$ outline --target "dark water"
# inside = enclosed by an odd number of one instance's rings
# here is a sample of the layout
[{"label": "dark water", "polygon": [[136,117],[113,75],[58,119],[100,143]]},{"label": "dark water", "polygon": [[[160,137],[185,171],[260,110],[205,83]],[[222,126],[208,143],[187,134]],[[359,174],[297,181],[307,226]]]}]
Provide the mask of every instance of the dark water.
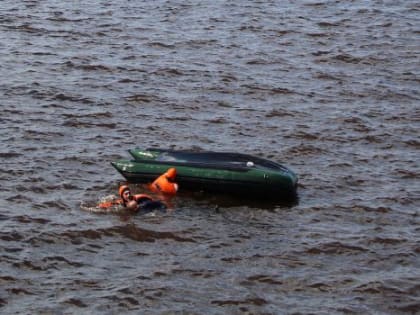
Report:
[{"label": "dark water", "polygon": [[[110,1],[4,0],[0,2],[0,140],[0,314],[10,314],[414,314],[420,310],[419,128],[420,124],[419,60],[420,42],[419,5],[417,1],[161,1]],[[289,165],[300,177],[298,204],[289,206],[259,202],[245,204],[217,196],[181,194],[175,199],[175,211],[150,215],[97,214],[82,210],[81,205],[115,193],[121,178],[108,162],[128,156],[127,149],[135,146],[247,152]]]}]

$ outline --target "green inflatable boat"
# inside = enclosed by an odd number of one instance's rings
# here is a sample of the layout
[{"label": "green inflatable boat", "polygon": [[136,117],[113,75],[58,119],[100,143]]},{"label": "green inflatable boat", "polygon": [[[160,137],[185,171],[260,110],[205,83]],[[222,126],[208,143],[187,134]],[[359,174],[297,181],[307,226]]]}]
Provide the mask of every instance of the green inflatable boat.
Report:
[{"label": "green inflatable boat", "polygon": [[147,183],[151,182],[168,169],[172,167],[176,168],[177,172],[176,180],[182,190],[197,190],[221,192],[230,194],[234,193],[249,196],[263,195],[272,197],[295,196],[298,180],[296,174],[289,169],[277,163],[250,155],[237,153],[213,152],[202,152],[180,151],[160,149],[143,149],[137,148],[128,151],[135,158],[131,160],[120,160],[110,163],[131,183]]}]

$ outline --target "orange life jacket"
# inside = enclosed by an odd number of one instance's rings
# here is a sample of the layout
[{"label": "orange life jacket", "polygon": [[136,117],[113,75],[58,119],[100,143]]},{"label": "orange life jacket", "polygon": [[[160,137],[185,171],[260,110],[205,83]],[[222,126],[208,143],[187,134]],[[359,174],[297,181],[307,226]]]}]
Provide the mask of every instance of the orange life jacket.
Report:
[{"label": "orange life jacket", "polygon": [[175,183],[176,172],[176,168],[170,168],[163,174],[156,179],[149,187],[150,190],[157,193],[161,193],[170,195],[174,195],[177,193],[178,187],[177,183]]},{"label": "orange life jacket", "polygon": [[111,200],[102,202],[98,204],[98,207],[103,209],[107,209],[113,206],[119,205],[123,204],[123,203],[122,199],[119,199],[115,200]]}]

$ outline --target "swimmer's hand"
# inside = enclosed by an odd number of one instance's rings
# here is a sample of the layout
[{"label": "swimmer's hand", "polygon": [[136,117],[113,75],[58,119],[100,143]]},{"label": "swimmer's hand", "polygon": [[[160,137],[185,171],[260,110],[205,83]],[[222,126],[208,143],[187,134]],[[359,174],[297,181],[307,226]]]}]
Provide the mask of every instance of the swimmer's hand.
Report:
[{"label": "swimmer's hand", "polygon": [[139,205],[138,204],[135,200],[132,200],[128,202],[126,206],[126,209],[131,211],[135,211],[137,210]]}]

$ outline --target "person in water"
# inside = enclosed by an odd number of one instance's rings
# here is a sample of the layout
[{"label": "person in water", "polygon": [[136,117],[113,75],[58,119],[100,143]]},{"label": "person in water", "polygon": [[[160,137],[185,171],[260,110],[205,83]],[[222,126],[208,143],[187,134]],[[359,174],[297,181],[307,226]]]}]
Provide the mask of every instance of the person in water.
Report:
[{"label": "person in water", "polygon": [[119,189],[119,193],[121,200],[120,204],[126,209],[130,211],[148,210],[161,209],[165,209],[167,205],[160,200],[155,200],[150,196],[146,194],[132,194],[130,189],[128,185],[122,185]]},{"label": "person in water", "polygon": [[[167,208],[166,203],[158,199],[154,199],[150,196],[146,194],[132,194],[128,185],[123,185],[119,187],[119,193],[120,199],[105,202],[98,204],[99,208],[106,209],[116,205],[120,205],[130,211],[148,210],[163,209]],[[157,178],[149,187],[151,191],[160,195],[161,199],[167,199],[168,196],[174,196],[178,190],[178,185],[175,181],[176,173],[176,168],[172,168]]]}]

